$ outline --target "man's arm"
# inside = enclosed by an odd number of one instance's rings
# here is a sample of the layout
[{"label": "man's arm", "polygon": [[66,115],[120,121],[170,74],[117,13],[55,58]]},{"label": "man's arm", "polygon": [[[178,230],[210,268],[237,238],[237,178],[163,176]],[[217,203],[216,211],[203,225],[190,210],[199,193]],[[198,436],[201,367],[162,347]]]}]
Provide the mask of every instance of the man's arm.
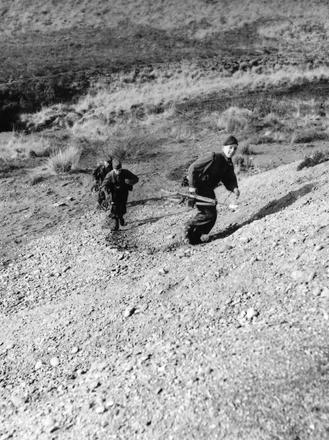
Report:
[{"label": "man's arm", "polygon": [[237,199],[240,195],[240,191],[238,187],[237,177],[236,177],[233,166],[232,167],[222,180],[222,181],[224,185],[227,190],[234,193]]},{"label": "man's arm", "polygon": [[139,180],[139,178],[134,174],[128,170],[125,170],[124,179],[126,184],[132,186],[136,184]]},{"label": "man's arm", "polygon": [[109,197],[111,189],[112,182],[111,177],[111,172],[107,173],[103,181],[101,186],[101,190],[105,193],[106,197]]}]

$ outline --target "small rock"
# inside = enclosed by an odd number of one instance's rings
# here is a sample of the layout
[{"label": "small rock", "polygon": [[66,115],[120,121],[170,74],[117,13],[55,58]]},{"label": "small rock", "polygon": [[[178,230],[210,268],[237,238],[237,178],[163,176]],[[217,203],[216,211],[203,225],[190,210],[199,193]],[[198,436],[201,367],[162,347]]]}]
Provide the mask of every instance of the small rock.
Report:
[{"label": "small rock", "polygon": [[114,401],[109,399],[109,401],[108,399],[105,403],[106,410],[107,409],[114,406]]},{"label": "small rock", "polygon": [[325,298],[329,298],[329,288],[325,287],[322,289],[321,296],[321,297]]},{"label": "small rock", "polygon": [[36,369],[34,370],[38,370],[42,368],[43,364],[44,363],[40,360],[39,359],[36,363],[34,368]]},{"label": "small rock", "polygon": [[170,271],[166,268],[162,268],[159,270],[159,274],[162,275],[164,275],[168,273]]},{"label": "small rock", "polygon": [[50,365],[54,368],[58,367],[60,362],[59,363],[59,359],[56,357],[54,357],[50,359]]},{"label": "small rock", "polygon": [[296,270],[291,273],[291,278],[296,281],[302,281],[305,277],[305,275],[303,271],[299,270]]},{"label": "small rock", "polygon": [[97,405],[99,406],[96,406],[95,411],[97,414],[102,414],[107,411],[106,410],[105,406],[101,405]]},{"label": "small rock", "polygon": [[251,240],[251,238],[249,237],[243,236],[241,237],[240,238],[240,242],[244,244],[246,244],[250,242]]},{"label": "small rock", "polygon": [[250,320],[249,321],[256,317],[259,314],[258,311],[253,308],[249,308],[246,312],[246,319]]},{"label": "small rock", "polygon": [[127,318],[133,315],[136,311],[136,307],[133,307],[126,309],[123,314],[124,318]]},{"label": "small rock", "polygon": [[56,431],[59,427],[56,421],[53,417],[52,417],[49,416],[44,419],[44,425],[48,432],[51,433]]},{"label": "small rock", "polygon": [[74,346],[73,348],[72,346],[71,353],[72,354],[77,354],[79,350],[80,349],[76,346]]},{"label": "small rock", "polygon": [[11,397],[11,401],[13,405],[17,408],[21,407],[25,403],[25,399],[23,397],[16,395],[12,395]]},{"label": "small rock", "polygon": [[322,244],[317,244],[319,245],[315,246],[314,250],[317,251],[319,251],[325,248],[324,247]]},{"label": "small rock", "polygon": [[313,289],[312,294],[315,296],[320,296],[321,294],[321,288],[318,286],[317,286]]},{"label": "small rock", "polygon": [[311,282],[315,277],[316,276],[316,272],[315,271],[311,271],[313,272],[310,272],[307,278],[307,282]]}]

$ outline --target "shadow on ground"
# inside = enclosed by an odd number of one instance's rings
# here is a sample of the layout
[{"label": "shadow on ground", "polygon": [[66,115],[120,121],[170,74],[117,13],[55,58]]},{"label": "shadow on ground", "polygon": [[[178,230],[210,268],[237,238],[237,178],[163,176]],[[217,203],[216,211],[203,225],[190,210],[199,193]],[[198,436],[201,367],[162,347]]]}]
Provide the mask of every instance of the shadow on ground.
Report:
[{"label": "shadow on ground", "polygon": [[234,224],[230,225],[224,230],[216,234],[210,236],[208,242],[209,242],[228,237],[241,228],[267,216],[274,214],[286,208],[296,202],[299,198],[304,196],[313,190],[315,183],[311,183],[305,185],[297,190],[289,192],[286,196],[271,201],[262,208],[255,214],[248,219],[241,223]]}]

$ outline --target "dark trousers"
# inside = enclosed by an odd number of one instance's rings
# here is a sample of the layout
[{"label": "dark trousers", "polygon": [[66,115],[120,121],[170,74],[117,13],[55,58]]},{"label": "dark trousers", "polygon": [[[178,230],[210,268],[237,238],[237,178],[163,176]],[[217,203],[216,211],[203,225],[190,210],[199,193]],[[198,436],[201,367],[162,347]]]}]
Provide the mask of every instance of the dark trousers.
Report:
[{"label": "dark trousers", "polygon": [[[200,239],[201,235],[208,234],[211,230],[215,224],[217,217],[217,210],[215,206],[205,206],[196,204],[197,214],[187,223],[186,228],[186,236],[191,243],[198,242]],[[215,199],[214,191],[207,188],[197,189],[196,194],[214,199]]]}]

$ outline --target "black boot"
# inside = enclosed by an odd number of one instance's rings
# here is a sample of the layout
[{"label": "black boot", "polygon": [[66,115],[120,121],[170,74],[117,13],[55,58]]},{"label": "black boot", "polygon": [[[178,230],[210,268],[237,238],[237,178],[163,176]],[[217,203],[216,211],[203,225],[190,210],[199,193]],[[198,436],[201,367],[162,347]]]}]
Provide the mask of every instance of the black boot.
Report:
[{"label": "black boot", "polygon": [[185,230],[184,232],[184,236],[188,243],[192,245],[200,244],[201,242],[201,235],[197,233],[196,232],[194,227],[190,225],[188,225]]},{"label": "black boot", "polygon": [[119,229],[119,220],[120,219],[116,218],[114,220],[114,226],[112,227],[112,231],[118,231]]}]

